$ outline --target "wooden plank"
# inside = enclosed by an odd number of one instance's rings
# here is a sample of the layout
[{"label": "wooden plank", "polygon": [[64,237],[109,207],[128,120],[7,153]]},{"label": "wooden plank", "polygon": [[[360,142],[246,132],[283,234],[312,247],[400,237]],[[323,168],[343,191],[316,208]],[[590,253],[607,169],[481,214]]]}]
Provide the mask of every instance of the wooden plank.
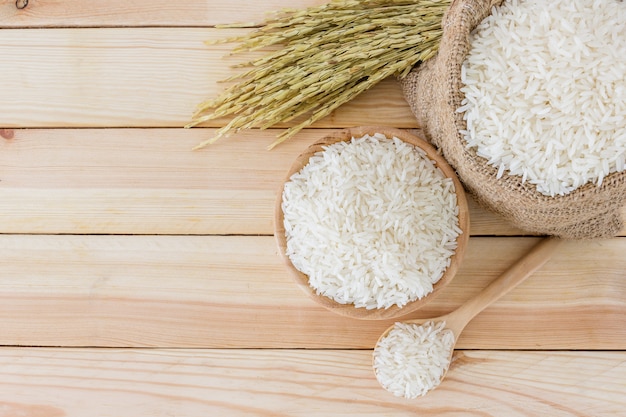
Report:
[{"label": "wooden plank", "polygon": [[371,368],[371,351],[312,350],[127,350],[2,348],[0,352],[0,413],[7,416],[99,416],[122,415],[126,412],[135,416],[300,416],[416,416],[500,416],[515,417],[538,416],[566,417],[577,416],[613,417],[623,414],[626,404],[626,352],[538,352],[458,351],[447,377],[438,388],[422,398],[409,400],[394,397],[379,386]]},{"label": "wooden plank", "polygon": [[[20,129],[3,131],[6,139],[0,139],[0,233],[228,234],[272,234],[274,202],[282,180],[292,162],[308,145],[333,132],[325,129],[309,129],[272,151],[264,150],[277,134],[276,130],[247,132],[221,141],[202,151],[192,152],[191,148],[214,131],[210,129]],[[496,216],[481,209],[470,198],[471,234],[476,235],[518,235],[523,233]]]},{"label": "wooden plank", "polygon": [[[20,29],[0,31],[0,71],[3,75],[0,85],[0,127],[180,127],[187,124],[198,103],[215,96],[225,87],[217,81],[235,73],[231,66],[244,58],[224,58],[233,45],[205,46],[203,41],[229,36],[243,31],[193,28],[113,28],[108,29],[58,29],[50,30]],[[317,127],[340,127],[364,124],[386,124],[398,127],[416,127],[416,122],[402,95],[400,87],[395,79],[388,79],[341,108],[318,123]],[[224,126],[225,120],[216,120],[206,126]],[[261,52],[252,55],[260,56]]]},{"label": "wooden plank", "polygon": [[267,0],[260,2],[245,0],[233,0],[228,2],[192,0],[184,2],[173,2],[169,0],[138,0],[131,2],[124,0],[91,0],[88,5],[79,0],[66,0],[62,1],[42,0],[28,2],[27,6],[19,9],[15,0],[0,0],[0,27],[100,27],[133,26],[137,27],[150,26],[206,26],[236,22],[262,22],[266,13],[286,8],[304,8],[324,4],[328,0]]},{"label": "wooden plank", "polygon": [[248,132],[240,136],[226,139],[202,151],[194,152],[190,149],[213,131],[204,129],[77,129],[27,130],[11,130],[12,139],[0,142],[0,232],[9,233],[234,234],[272,234],[273,205],[281,181],[292,161],[309,144],[331,131],[310,130],[270,152],[265,150],[277,132]]},{"label": "wooden plank", "polygon": [[[279,257],[272,236],[100,236],[0,235],[0,324],[0,345],[55,346],[119,346],[245,348],[372,348],[382,331],[393,321],[362,321],[340,317],[319,307],[295,285]],[[533,277],[474,319],[461,337],[459,347],[466,349],[626,349],[626,237],[589,242],[569,242]],[[432,317],[454,309],[506,269],[536,242],[536,238],[486,238],[470,238],[467,255],[457,276],[441,295],[410,317]]]}]

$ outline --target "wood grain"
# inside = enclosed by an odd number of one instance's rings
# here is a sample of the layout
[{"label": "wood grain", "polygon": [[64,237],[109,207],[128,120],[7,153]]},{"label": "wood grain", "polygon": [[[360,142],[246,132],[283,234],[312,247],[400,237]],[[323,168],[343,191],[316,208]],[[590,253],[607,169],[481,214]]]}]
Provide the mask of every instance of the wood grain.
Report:
[{"label": "wood grain", "polygon": [[[123,28],[95,29],[53,29],[49,30],[19,29],[0,31],[0,73],[4,74],[0,82],[0,127],[181,127],[188,123],[195,108],[202,101],[216,96],[224,87],[219,81],[236,73],[230,66],[243,61],[244,57],[223,58],[230,52],[232,45],[205,46],[204,41],[223,38],[243,31],[193,28]],[[395,79],[387,79],[316,124],[319,127],[341,127],[365,124],[383,124],[398,127],[416,127],[416,122],[402,95],[400,87]],[[215,120],[205,126],[222,127],[226,120]],[[247,56],[260,56],[261,52]]]},{"label": "wood grain", "polygon": [[[6,129],[0,143],[0,233],[11,233],[228,234],[273,234],[274,201],[282,179],[295,159],[308,145],[333,132],[325,129],[309,129],[271,151],[264,150],[273,140],[278,131],[250,131],[221,141],[201,151],[191,151],[192,147],[214,131],[207,129]],[[519,235],[524,233],[477,206],[470,197],[471,234],[476,235]]]},{"label": "wood grain", "polygon": [[[274,239],[268,236],[92,236],[0,235],[0,322],[2,326],[0,345],[71,346],[119,346],[246,348],[372,348],[378,337],[393,321],[362,321],[338,316],[317,305],[296,286],[278,255]],[[569,242],[535,275],[475,318],[467,327],[457,346],[464,349],[626,349],[626,237],[596,242]],[[481,290],[537,242],[537,238],[486,238],[471,238],[460,272],[444,291],[421,310],[407,317],[431,317],[450,311]]]},{"label": "wood grain", "polygon": [[60,349],[4,348],[0,351],[0,413],[5,416],[38,416],[55,417],[128,415],[139,416],[307,416],[415,416],[524,417],[546,416],[557,417],[612,417],[623,415],[626,403],[626,352],[539,352],[457,351],[447,379],[428,396],[414,400],[398,399],[379,387],[371,369],[371,351],[317,350],[257,350],[245,351],[196,349],[192,350]]},{"label": "wood grain", "polygon": [[80,0],[66,0],[62,1],[46,0],[29,1],[26,7],[18,10],[15,0],[0,0],[0,27],[106,27],[129,26],[139,27],[150,26],[186,27],[193,26],[206,26],[238,22],[262,22],[266,13],[284,8],[302,8],[324,4],[328,0],[266,0],[262,2],[245,0],[234,0],[226,2],[199,0],[193,0],[182,2],[175,2],[168,0],[135,0],[131,2],[124,0],[90,0],[88,4]]}]

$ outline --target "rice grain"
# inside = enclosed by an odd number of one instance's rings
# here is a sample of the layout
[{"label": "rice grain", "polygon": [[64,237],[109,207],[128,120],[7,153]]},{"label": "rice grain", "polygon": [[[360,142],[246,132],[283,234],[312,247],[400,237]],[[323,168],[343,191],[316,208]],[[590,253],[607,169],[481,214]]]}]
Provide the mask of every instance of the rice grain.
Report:
[{"label": "rice grain", "polygon": [[381,339],[376,346],[373,353],[375,374],[380,384],[394,395],[411,399],[422,396],[439,385],[450,364],[450,358],[454,345],[454,335],[452,331],[445,328],[445,322],[436,322],[430,321],[421,325],[401,322],[396,323],[388,335]]},{"label": "rice grain", "polygon": [[468,146],[498,169],[497,177],[517,175],[535,185],[539,192],[552,197],[567,194],[587,183],[602,185],[603,178],[612,173],[623,171],[626,152],[626,27],[626,2],[614,0],[507,0],[480,23],[471,35],[471,47],[461,70],[462,92],[466,95],[457,111],[464,113],[467,128],[461,132]]},{"label": "rice grain", "polygon": [[453,181],[441,172],[421,149],[396,138],[389,139],[380,134],[339,142],[328,146],[310,158],[306,166],[290,177],[283,189],[282,206],[287,247],[286,253],[295,268],[307,276],[311,287],[319,294],[330,298],[341,304],[352,304],[356,307],[365,309],[400,307],[429,294],[445,272],[457,247],[457,238],[461,232],[458,218],[459,210]]}]

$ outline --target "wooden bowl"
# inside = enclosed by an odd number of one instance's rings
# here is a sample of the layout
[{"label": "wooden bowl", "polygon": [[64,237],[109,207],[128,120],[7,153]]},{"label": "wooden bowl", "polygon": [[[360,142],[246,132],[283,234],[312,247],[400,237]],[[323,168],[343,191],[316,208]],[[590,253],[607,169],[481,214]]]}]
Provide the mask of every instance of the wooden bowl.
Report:
[{"label": "wooden bowl", "polygon": [[[294,161],[284,180],[278,193],[275,206],[274,233],[280,253],[291,274],[300,288],[320,305],[340,315],[358,319],[379,320],[401,317],[417,310],[436,297],[440,291],[450,283],[457,271],[464,255],[469,236],[469,213],[464,190],[454,171],[432,145],[420,138],[405,131],[387,127],[366,126],[346,129],[324,138],[310,146]],[[395,305],[385,309],[374,309],[358,308],[351,304],[341,304],[328,297],[317,294],[315,289],[309,285],[308,276],[296,269],[286,254],[287,243],[285,233],[282,206],[282,195],[284,183],[288,182],[291,176],[302,169],[316,152],[323,151],[323,147],[335,143],[362,137],[367,134],[373,135],[378,132],[389,138],[395,137],[422,149],[441,171],[454,182],[459,210],[459,226],[463,232],[457,239],[457,249],[451,258],[451,262],[441,278],[433,287],[433,291],[426,296],[409,303],[401,307]]]}]

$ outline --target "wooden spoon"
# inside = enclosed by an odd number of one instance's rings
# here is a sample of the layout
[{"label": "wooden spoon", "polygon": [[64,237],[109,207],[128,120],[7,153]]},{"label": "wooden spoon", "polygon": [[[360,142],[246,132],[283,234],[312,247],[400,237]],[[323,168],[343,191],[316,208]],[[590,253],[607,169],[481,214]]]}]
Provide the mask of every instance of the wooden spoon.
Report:
[{"label": "wooden spoon", "polygon": [[[402,394],[398,394],[391,389],[383,382],[375,365],[376,375],[382,386],[398,395],[403,395],[409,399],[421,395],[434,388],[443,380],[451,362],[454,347],[466,325],[478,314],[518,285],[548,261],[557,248],[564,242],[557,238],[550,237],[542,240],[536,245],[522,258],[491,283],[482,291],[467,301],[454,311],[442,316],[434,318],[409,320],[402,322],[406,324],[422,325],[429,322],[435,323],[444,322],[446,330],[450,330],[453,334],[453,344],[450,350],[448,359],[441,364],[440,377],[432,387],[423,389],[420,394],[409,396],[407,390]],[[383,333],[378,340],[374,354],[375,359],[382,341],[386,338],[397,324],[393,324]]]}]

